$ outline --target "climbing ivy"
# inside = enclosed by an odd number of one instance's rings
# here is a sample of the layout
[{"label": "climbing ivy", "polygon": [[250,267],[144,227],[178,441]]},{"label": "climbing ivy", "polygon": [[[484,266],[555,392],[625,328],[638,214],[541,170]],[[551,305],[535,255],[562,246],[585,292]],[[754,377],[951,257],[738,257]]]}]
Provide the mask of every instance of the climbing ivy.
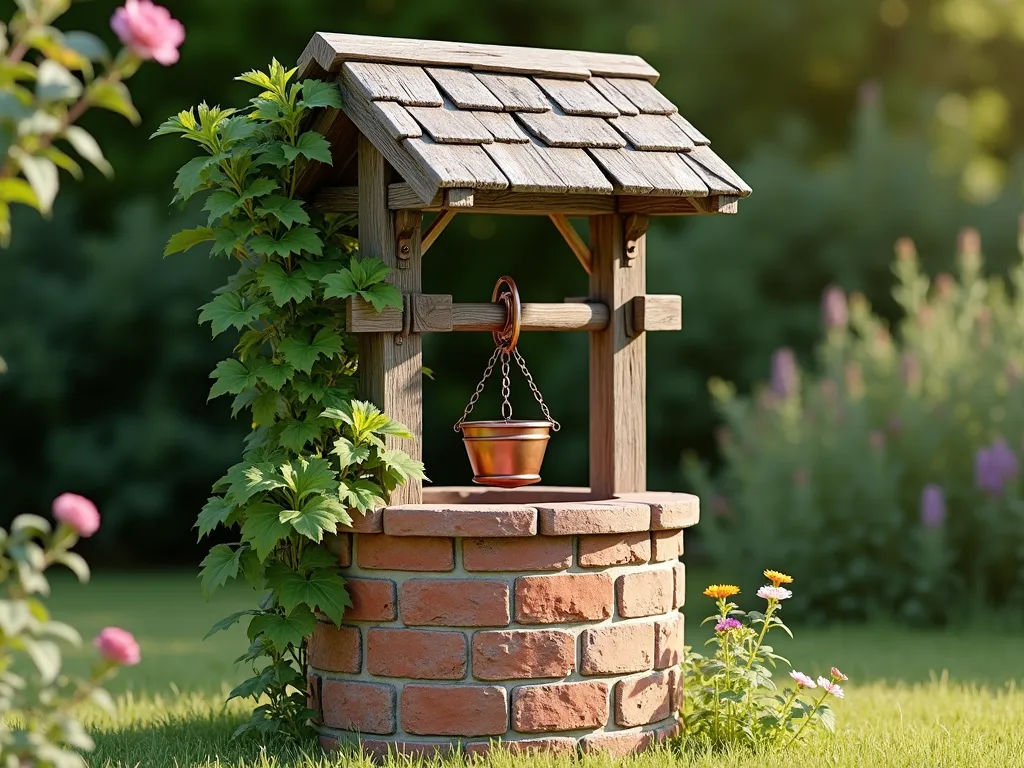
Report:
[{"label": "climbing ivy", "polygon": [[247,111],[200,105],[168,119],[153,136],[176,134],[197,144],[202,153],[182,166],[174,183],[176,202],[204,194],[207,225],[179,232],[168,241],[165,256],[209,242],[211,257],[236,259],[239,269],[201,310],[199,322],[210,324],[214,337],[231,329],[241,333],[232,357],[216,365],[210,397],[233,396],[232,415],[246,414],[253,424],[241,459],[217,483],[196,524],[201,539],[220,526],[240,533],[239,541],[214,546],[202,563],[201,584],[206,594],[241,575],[261,596],[257,608],[229,615],[210,630],[213,635],[247,617],[250,647],[237,661],[252,664],[253,675],[232,691],[229,698],[250,697],[259,705],[235,736],[252,730],[301,738],[309,732],[305,690],[306,645],[319,614],[338,625],[350,602],[336,558],[321,545],[324,536],[351,522],[351,516],[385,504],[392,489],[411,478],[423,478],[422,463],[384,445],[386,436],[411,438],[407,430],[369,403],[355,400],[356,338],[344,332],[344,299],[358,295],[378,309],[402,306],[399,292],[385,281],[390,269],[377,259],[359,259],[352,234],[353,217],[321,214],[295,195],[298,177],[310,162],[331,163],[330,143],[320,134],[304,128],[311,109],[342,107],[336,85],[312,80],[291,82],[296,70],[286,70],[275,60],[266,72],[248,71],[237,79],[261,89]]}]

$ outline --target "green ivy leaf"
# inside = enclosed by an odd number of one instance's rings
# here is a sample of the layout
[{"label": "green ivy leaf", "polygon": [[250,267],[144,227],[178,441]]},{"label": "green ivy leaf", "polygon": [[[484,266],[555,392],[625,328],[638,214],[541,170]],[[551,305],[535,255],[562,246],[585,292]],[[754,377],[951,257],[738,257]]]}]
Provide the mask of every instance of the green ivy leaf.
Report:
[{"label": "green ivy leaf", "polygon": [[356,446],[346,438],[342,437],[335,441],[332,453],[339,457],[341,470],[343,470],[353,465],[362,463],[368,460],[370,455],[370,447],[365,445]]},{"label": "green ivy leaf", "polygon": [[358,289],[362,290],[384,281],[391,271],[390,267],[384,264],[380,259],[369,257],[361,260],[354,257],[350,262],[349,268],[353,281]]},{"label": "green ivy leaf", "polygon": [[336,499],[318,495],[311,498],[298,510],[285,510],[281,512],[280,517],[281,522],[288,523],[299,533],[315,542],[320,543],[323,539],[324,532],[335,533],[338,522],[349,524],[351,520],[345,507]]},{"label": "green ivy leaf", "polygon": [[314,570],[326,568],[333,568],[338,566],[337,556],[324,547],[306,547],[303,551],[300,561],[300,568],[304,574]]},{"label": "green ivy leaf", "polygon": [[243,547],[233,549],[225,544],[220,544],[213,547],[201,564],[202,568],[199,576],[203,593],[208,596],[216,589],[225,584],[228,579],[236,578]]},{"label": "green ivy leaf", "polygon": [[213,625],[203,638],[204,641],[213,635],[226,630],[235,625],[243,616],[250,615],[258,615],[258,611],[250,609],[236,612],[220,620]]},{"label": "green ivy leaf", "polygon": [[243,247],[246,240],[252,232],[255,226],[253,222],[229,221],[213,230],[214,244],[211,250],[211,255],[230,255],[238,247]]},{"label": "green ivy leaf", "polygon": [[278,438],[281,445],[296,453],[301,453],[307,444],[319,437],[320,431],[316,425],[303,421],[292,419],[283,424]]},{"label": "green ivy leaf", "polygon": [[173,185],[177,192],[175,200],[187,201],[189,199],[209,182],[209,175],[216,167],[219,162],[228,156],[222,154],[196,157],[189,161],[179,169]]},{"label": "green ivy leaf", "polygon": [[204,210],[209,212],[208,223],[212,225],[215,221],[233,212],[240,205],[240,199],[238,195],[229,190],[222,189],[213,192],[209,195],[203,207]]},{"label": "green ivy leaf", "polygon": [[322,253],[323,243],[316,231],[309,226],[299,226],[291,229],[284,233],[280,239],[275,239],[271,236],[266,234],[255,236],[249,242],[250,248],[256,253],[263,255],[277,255],[282,257],[302,252],[318,255]]},{"label": "green ivy leaf", "polygon": [[315,336],[311,342],[307,342],[301,339],[292,337],[283,340],[279,345],[278,350],[284,359],[297,370],[307,374],[311,372],[313,365],[320,356],[329,359],[342,350],[342,341],[340,335],[324,327]]},{"label": "green ivy leaf", "polygon": [[403,451],[395,450],[381,450],[378,454],[380,461],[389,469],[396,473],[403,483],[413,478],[422,480],[426,479],[423,463],[411,457]]},{"label": "green ivy leaf", "polygon": [[263,314],[270,309],[264,301],[245,302],[237,292],[229,291],[219,295],[212,301],[200,307],[199,323],[210,322],[213,338],[232,327],[238,330],[259,318]]},{"label": "green ivy leaf", "polygon": [[372,305],[376,312],[380,312],[387,307],[402,308],[403,304],[403,300],[401,292],[393,285],[386,283],[380,283],[369,288],[359,291],[358,295],[363,299]]},{"label": "green ivy leaf", "polygon": [[273,390],[268,390],[259,394],[253,401],[251,405],[251,410],[253,418],[253,423],[257,426],[272,426],[278,413],[282,410],[281,405],[282,398],[279,393]]},{"label": "green ivy leaf", "polygon": [[260,366],[253,365],[254,371],[261,381],[265,383],[274,390],[280,390],[291,378],[295,374],[295,370],[290,364],[274,363],[265,360]]},{"label": "green ivy leaf", "polygon": [[339,499],[350,507],[365,513],[385,504],[384,492],[382,488],[372,481],[364,479],[350,481],[344,481],[340,483],[339,492]]},{"label": "green ivy leaf", "polygon": [[130,120],[133,124],[137,125],[141,122],[141,118],[133,104],[130,93],[123,82],[117,82],[105,79],[96,79],[88,88],[86,94],[90,105],[118,113]]},{"label": "green ivy leaf", "polygon": [[278,473],[274,465],[270,463],[262,463],[254,464],[242,462],[233,466],[225,477],[227,485],[226,498],[237,506],[241,506],[256,494],[285,487],[285,483]]},{"label": "green ivy leaf", "polygon": [[292,527],[280,522],[279,517],[282,510],[280,506],[271,503],[264,502],[252,505],[245,510],[246,518],[242,528],[242,539],[251,543],[260,561],[264,562],[279,541],[287,537]]},{"label": "green ivy leaf", "polygon": [[342,270],[335,273],[326,275],[319,281],[326,286],[324,293],[324,298],[329,299],[333,298],[346,299],[358,294],[359,290],[356,286],[352,278],[351,273],[346,270]]},{"label": "green ivy leaf", "polygon": [[[316,617],[307,605],[295,605],[285,617],[275,613],[264,614],[256,617],[250,622],[249,631],[250,639],[261,635],[270,641],[279,652],[283,652],[289,645],[296,648],[301,647],[304,638],[312,634],[316,625]],[[254,694],[253,698],[258,698],[258,694]]]},{"label": "green ivy leaf", "polygon": [[214,233],[209,227],[200,227],[199,228],[184,230],[173,235],[168,241],[163,253],[165,257],[172,254],[186,251],[198,244],[214,239]]},{"label": "green ivy leaf", "polygon": [[240,199],[240,204],[252,199],[267,195],[279,188],[279,183],[269,178],[259,177],[252,182],[244,191]]},{"label": "green ivy leaf", "polygon": [[308,108],[315,108],[332,107],[338,109],[342,107],[340,91],[337,85],[323,81],[306,79],[302,83],[302,105]]},{"label": "green ivy leaf", "polygon": [[322,398],[326,390],[323,385],[309,378],[298,378],[291,381],[293,389],[298,397],[300,402],[305,402],[311,399],[318,401]]},{"label": "green ivy leaf", "polygon": [[282,606],[288,611],[304,605],[319,611],[326,615],[336,624],[340,624],[344,609],[352,606],[346,587],[346,581],[332,569],[315,570],[305,577],[289,569],[281,568],[274,575],[272,581],[279,592]]},{"label": "green ivy leaf", "polygon": [[313,285],[304,275],[300,268],[289,275],[280,264],[271,262],[261,265],[257,270],[261,286],[268,290],[277,306],[284,308],[291,300],[298,304],[312,295]]},{"label": "green ivy leaf", "polygon": [[202,539],[219,525],[224,524],[235,508],[234,504],[219,496],[214,496],[209,498],[199,515],[195,527],[199,528],[198,540]]},{"label": "green ivy leaf", "polygon": [[302,503],[307,496],[316,493],[333,493],[337,488],[336,474],[331,467],[328,460],[317,457],[301,457],[296,460],[280,465],[280,474],[287,486],[295,495],[298,503]]},{"label": "green ivy leaf", "polygon": [[[228,701],[237,698],[249,698],[258,699],[272,684],[274,680],[274,671],[272,666],[267,666],[259,674],[245,680],[230,692]],[[250,636],[254,637],[264,632],[264,628],[267,623],[266,619],[271,614],[260,614],[251,620],[249,627]]]},{"label": "green ivy leaf", "polygon": [[301,155],[309,160],[319,161],[328,165],[333,165],[329,142],[320,134],[314,131],[307,131],[299,136],[295,146],[285,144],[282,148],[285,157],[289,162],[293,162]]},{"label": "green ivy leaf", "polygon": [[219,362],[210,377],[217,381],[212,385],[208,399],[212,399],[225,394],[238,394],[247,388],[254,387],[257,382],[256,374],[249,371],[243,363],[232,358]]},{"label": "green ivy leaf", "polygon": [[296,223],[304,225],[310,223],[310,218],[302,207],[301,201],[278,195],[273,195],[263,200],[261,206],[255,210],[257,214],[264,217],[272,216],[289,228]]}]

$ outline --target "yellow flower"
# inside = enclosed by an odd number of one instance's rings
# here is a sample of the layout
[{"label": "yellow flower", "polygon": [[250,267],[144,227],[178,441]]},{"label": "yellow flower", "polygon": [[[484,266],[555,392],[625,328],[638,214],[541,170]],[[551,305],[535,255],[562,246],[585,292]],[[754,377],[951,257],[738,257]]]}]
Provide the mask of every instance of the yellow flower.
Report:
[{"label": "yellow flower", "polygon": [[768,569],[764,571],[764,576],[772,582],[773,586],[778,587],[782,584],[789,584],[793,582],[793,577],[777,571]]},{"label": "yellow flower", "polygon": [[740,590],[737,586],[731,585],[719,585],[711,585],[704,590],[703,594],[709,597],[717,599],[724,599],[738,594]]}]

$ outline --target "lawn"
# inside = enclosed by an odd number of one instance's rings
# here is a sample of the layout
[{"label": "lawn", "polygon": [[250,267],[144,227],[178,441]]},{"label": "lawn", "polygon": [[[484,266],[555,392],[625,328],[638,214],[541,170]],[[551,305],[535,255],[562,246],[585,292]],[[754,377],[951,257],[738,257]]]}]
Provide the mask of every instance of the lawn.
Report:
[{"label": "lawn", "polygon": [[[798,668],[817,674],[835,664],[851,676],[847,699],[838,705],[839,734],[792,755],[703,755],[663,751],[636,759],[637,768],[664,766],[787,766],[798,768],[825,766],[1008,766],[1024,764],[1024,664],[1019,631],[982,629],[923,633],[891,627],[859,627],[804,630],[796,626],[796,640],[774,643]],[[191,574],[100,574],[87,588],[61,581],[51,602],[55,617],[75,624],[87,638],[110,623],[134,631],[143,649],[143,664],[124,671],[110,688],[119,698],[115,716],[89,711],[83,713],[98,738],[91,766],[144,768],[218,766],[296,767],[370,764],[351,755],[325,759],[312,745],[301,751],[276,744],[263,748],[253,741],[229,742],[230,733],[244,717],[245,705],[223,706],[226,691],[245,675],[231,663],[246,645],[241,627],[201,642],[207,628],[223,615],[247,606],[251,595],[244,589],[228,588],[206,603]],[[691,608],[688,643],[702,640],[697,611]],[[552,760],[498,759],[496,765],[558,765]],[[699,574],[691,574],[691,603],[705,608],[696,586],[704,582]],[[91,654],[87,650],[68,659],[71,669],[83,668]],[[585,765],[619,765],[621,761],[586,759]]]}]

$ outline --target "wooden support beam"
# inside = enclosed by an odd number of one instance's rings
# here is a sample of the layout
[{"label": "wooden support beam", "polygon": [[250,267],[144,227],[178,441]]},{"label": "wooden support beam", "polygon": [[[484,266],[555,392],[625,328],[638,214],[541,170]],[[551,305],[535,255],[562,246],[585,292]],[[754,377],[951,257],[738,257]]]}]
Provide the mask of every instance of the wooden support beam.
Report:
[{"label": "wooden support beam", "polygon": [[[421,337],[415,333],[405,336],[392,331],[359,335],[359,371],[362,396],[382,408],[385,413],[405,426],[414,437],[410,440],[387,436],[387,447],[401,449],[417,460],[422,458],[422,354]],[[397,241],[399,232],[406,222],[398,222],[394,213],[388,209],[387,202],[390,167],[371,141],[360,133],[358,153],[359,177],[359,217],[358,232],[361,255],[380,259],[394,269],[388,278],[403,294],[421,291],[421,243],[419,227],[412,230],[409,242],[410,250],[405,268],[400,268]],[[422,502],[422,482],[411,479],[392,493],[391,504],[415,504]]]},{"label": "wooden support beam", "polygon": [[[450,295],[413,294],[406,305],[413,314],[405,324],[402,310],[390,308],[378,313],[366,301],[356,298],[347,301],[347,328],[351,333],[367,334],[396,333],[409,326],[413,333],[456,331],[498,331],[504,327],[508,314],[503,306],[495,303],[452,303]],[[550,331],[598,331],[608,326],[610,313],[606,305],[591,301],[583,303],[550,304],[546,303],[522,303],[521,330],[525,332]]]},{"label": "wooden support beam", "polygon": [[474,189],[448,189],[445,193],[445,203],[448,208],[473,208],[475,201]]},{"label": "wooden support beam", "polygon": [[548,216],[587,273],[591,274],[591,255],[589,247],[584,241],[575,228],[565,215],[553,213]]},{"label": "wooden support beam", "polygon": [[450,210],[446,210],[440,212],[428,227],[422,236],[422,254],[425,254],[456,215],[456,211]]},{"label": "wooden support beam", "polygon": [[590,223],[590,242],[593,264],[590,282],[590,299],[606,304],[611,310],[610,322],[604,330],[591,334],[589,372],[590,400],[590,489],[600,498],[608,498],[617,493],[628,493],[646,490],[646,377],[645,334],[630,339],[627,332],[627,314],[635,297],[645,294],[646,237],[637,239],[632,268],[627,264],[623,215],[594,216]]},{"label": "wooden support beam", "polygon": [[625,253],[626,261],[626,266],[632,266],[636,255],[638,242],[645,236],[649,227],[649,215],[634,213],[626,216],[624,223]]},{"label": "wooden support beam", "polygon": [[626,314],[628,335],[632,338],[644,332],[657,331],[678,331],[682,329],[683,318],[682,305],[682,297],[675,295],[641,295],[633,298]]}]

